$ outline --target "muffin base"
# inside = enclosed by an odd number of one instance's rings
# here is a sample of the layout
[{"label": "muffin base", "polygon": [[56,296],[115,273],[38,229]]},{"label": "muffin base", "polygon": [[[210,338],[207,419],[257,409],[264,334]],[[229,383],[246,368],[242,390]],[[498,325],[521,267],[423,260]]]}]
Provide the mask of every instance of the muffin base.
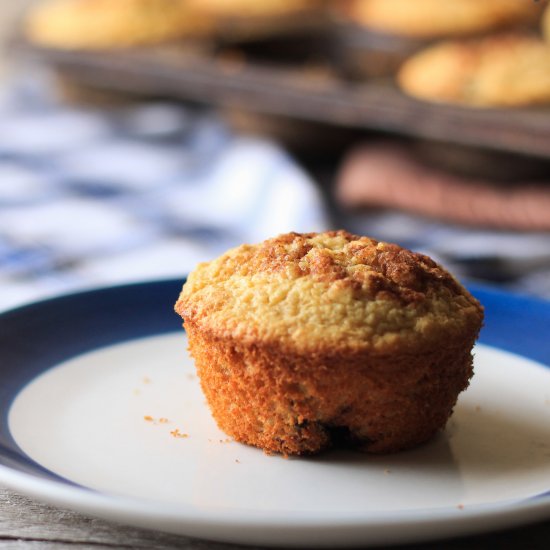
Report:
[{"label": "muffin base", "polygon": [[389,453],[413,447],[430,439],[445,426],[460,392],[466,388],[473,373],[471,349],[475,335],[466,343],[462,340],[459,344],[445,343],[443,347],[419,353],[383,355],[362,351],[350,353],[325,352],[301,354],[263,343],[245,345],[230,338],[221,338],[199,329],[193,322],[185,321],[190,350],[195,361],[202,388],[213,416],[220,428],[237,441],[262,448],[265,452],[292,455],[314,454],[341,442],[369,453]]}]

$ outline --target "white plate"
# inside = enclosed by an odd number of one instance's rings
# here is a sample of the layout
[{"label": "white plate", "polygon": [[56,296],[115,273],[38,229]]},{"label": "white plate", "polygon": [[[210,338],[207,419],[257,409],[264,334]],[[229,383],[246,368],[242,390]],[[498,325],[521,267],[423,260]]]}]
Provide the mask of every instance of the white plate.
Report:
[{"label": "white plate", "polygon": [[[550,369],[530,360],[484,345],[476,346],[475,375],[469,389],[462,394],[445,432],[431,443],[411,451],[388,456],[370,456],[348,451],[332,451],[318,457],[283,459],[231,441],[215,425],[206,406],[186,348],[185,334],[180,330],[92,348],[60,362],[34,376],[17,390],[6,417],[7,430],[15,444],[11,450],[0,449],[5,465],[0,467],[0,482],[42,500],[113,520],[206,539],[249,544],[335,547],[418,541],[509,526],[550,516]],[[15,467],[8,460],[22,463]]]}]

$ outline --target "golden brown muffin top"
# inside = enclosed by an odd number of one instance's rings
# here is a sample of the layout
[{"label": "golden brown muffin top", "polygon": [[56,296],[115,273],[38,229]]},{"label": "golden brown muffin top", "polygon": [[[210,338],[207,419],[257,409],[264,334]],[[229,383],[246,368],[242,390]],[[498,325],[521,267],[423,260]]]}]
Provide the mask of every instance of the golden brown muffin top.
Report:
[{"label": "golden brown muffin top", "polygon": [[505,34],[463,41],[445,41],[434,45],[414,55],[401,68],[398,75],[398,82],[406,92],[419,98],[443,102],[462,103],[474,106],[515,106],[550,103],[550,46],[539,38],[520,34]]},{"label": "golden brown muffin top", "polygon": [[411,37],[426,38],[467,35],[519,24],[532,23],[538,20],[542,8],[540,4],[527,0],[406,0],[349,0],[348,9],[351,16],[356,22],[380,31]]},{"label": "golden brown muffin top", "polygon": [[176,305],[176,310],[185,320],[218,337],[236,338],[245,344],[278,344],[296,351],[328,351],[368,349],[382,353],[400,350],[419,350],[441,337],[460,339],[466,334],[476,333],[481,324],[482,310],[478,302],[447,272],[429,258],[394,245],[340,231],[322,233],[284,234],[256,245],[242,245],[227,252],[216,260],[201,264],[190,274]]}]

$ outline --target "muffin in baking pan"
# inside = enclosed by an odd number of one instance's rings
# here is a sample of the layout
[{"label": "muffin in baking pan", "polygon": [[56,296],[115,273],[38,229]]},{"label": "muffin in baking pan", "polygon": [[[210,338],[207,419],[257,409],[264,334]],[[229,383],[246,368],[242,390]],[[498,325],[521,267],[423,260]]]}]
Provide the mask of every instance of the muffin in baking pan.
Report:
[{"label": "muffin in baking pan", "polygon": [[24,23],[25,36],[31,41],[42,46],[65,49],[112,49],[161,43],[187,38],[201,37],[210,33],[213,24],[211,19],[191,8],[186,0],[45,0],[30,8]]},{"label": "muffin in baking pan", "polygon": [[186,281],[175,307],[184,320],[190,348],[207,401],[218,426],[235,440],[262,448],[269,453],[299,455],[316,453],[342,440],[367,452],[380,453],[402,450],[427,441],[445,426],[460,392],[468,386],[472,373],[472,347],[482,324],[483,308],[451,275],[427,257],[387,243],[341,231],[321,233],[287,234],[253,245],[241,245],[211,262],[200,264]]},{"label": "muffin in baking pan", "polygon": [[449,40],[438,43],[414,55],[400,68],[397,78],[399,85],[407,94],[429,101],[484,107],[505,107],[524,106],[550,103],[550,46],[537,36],[522,34],[508,33],[469,40]]},{"label": "muffin in baking pan", "polygon": [[499,29],[533,24],[537,22],[541,15],[542,6],[535,2],[511,0],[447,0],[443,2],[438,0],[372,0],[350,0],[341,3],[350,19],[363,26],[377,31],[395,35],[429,39],[447,36],[464,36],[482,33]]},{"label": "muffin in baking pan", "polygon": [[469,37],[503,29],[531,27],[537,25],[541,15],[541,4],[511,0],[450,0],[443,2],[436,0],[417,0],[413,2],[406,0],[341,0],[332,3],[332,14],[336,23],[333,31],[336,62],[346,76],[356,78],[380,77],[393,75],[407,58],[437,39],[453,37]]}]

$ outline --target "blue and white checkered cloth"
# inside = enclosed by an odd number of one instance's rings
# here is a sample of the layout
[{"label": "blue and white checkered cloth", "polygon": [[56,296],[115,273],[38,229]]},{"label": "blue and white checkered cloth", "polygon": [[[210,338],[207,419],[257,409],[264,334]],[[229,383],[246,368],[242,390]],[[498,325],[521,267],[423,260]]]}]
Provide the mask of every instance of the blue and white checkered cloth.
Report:
[{"label": "blue and white checkered cloth", "polygon": [[215,116],[166,102],[104,110],[69,107],[45,92],[44,82],[34,79],[5,91],[0,98],[0,310],[45,297],[89,287],[132,281],[183,276],[197,264],[243,242],[256,242],[286,231],[319,231],[329,227],[320,192],[309,176],[281,149],[270,142],[233,135]]},{"label": "blue and white checkered cloth", "polygon": [[0,310],[61,293],[124,282],[183,276],[197,264],[243,242],[256,242],[286,231],[316,231],[340,227],[428,253],[461,277],[473,277],[503,284],[508,288],[550,298],[550,235],[546,233],[514,233],[474,230],[435,222],[396,212],[371,212],[367,215],[336,211],[329,220],[320,190],[303,170],[277,145],[263,140],[234,135],[214,114],[170,103],[151,103],[106,109],[78,108],[59,102],[46,79],[32,77],[0,91]]}]

